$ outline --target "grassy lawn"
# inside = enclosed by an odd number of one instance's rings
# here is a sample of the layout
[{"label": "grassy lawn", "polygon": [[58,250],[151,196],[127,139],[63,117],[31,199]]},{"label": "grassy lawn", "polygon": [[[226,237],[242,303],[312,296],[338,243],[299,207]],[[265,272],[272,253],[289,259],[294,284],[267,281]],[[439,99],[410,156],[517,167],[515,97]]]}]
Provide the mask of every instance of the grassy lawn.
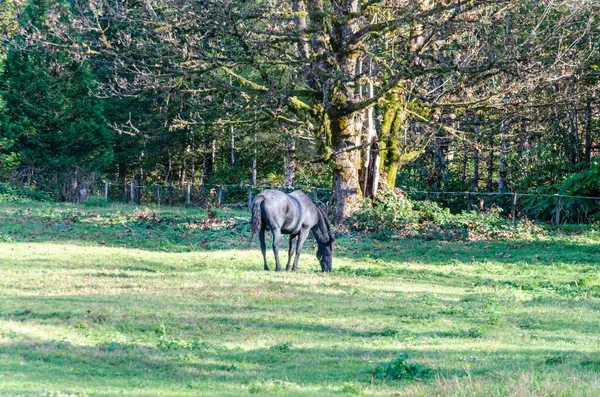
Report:
[{"label": "grassy lawn", "polygon": [[[297,395],[516,396],[600,396],[600,234],[576,229],[568,233],[551,233],[528,240],[497,242],[484,241],[452,243],[416,240],[381,241],[349,234],[338,239],[333,274],[320,274],[313,243],[306,245],[298,274],[264,272],[257,241],[248,249],[248,215],[244,212],[220,212],[218,222],[206,220],[203,211],[180,209],[159,209],[156,217],[127,206],[95,207],[33,204],[0,206],[0,395],[95,396]],[[408,375],[400,379],[376,376],[378,367],[393,360],[400,353],[406,353]]]}]

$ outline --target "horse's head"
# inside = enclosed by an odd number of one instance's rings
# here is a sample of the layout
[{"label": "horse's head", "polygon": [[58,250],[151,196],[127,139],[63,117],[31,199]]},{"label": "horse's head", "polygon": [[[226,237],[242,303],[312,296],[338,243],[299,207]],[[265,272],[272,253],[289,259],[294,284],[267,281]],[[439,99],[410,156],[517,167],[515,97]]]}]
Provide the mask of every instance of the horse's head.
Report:
[{"label": "horse's head", "polygon": [[322,243],[318,243],[317,257],[320,263],[323,272],[331,272],[332,270],[333,242],[334,244],[335,239],[332,235],[328,242]]}]

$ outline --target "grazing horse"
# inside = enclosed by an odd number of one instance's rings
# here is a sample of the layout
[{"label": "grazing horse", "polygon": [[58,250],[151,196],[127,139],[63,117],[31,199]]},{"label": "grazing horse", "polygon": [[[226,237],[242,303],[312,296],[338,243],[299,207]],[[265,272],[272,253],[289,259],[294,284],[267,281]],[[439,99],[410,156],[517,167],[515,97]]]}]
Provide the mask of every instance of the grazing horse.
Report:
[{"label": "grazing horse", "polygon": [[274,190],[267,190],[256,196],[251,209],[252,217],[252,237],[258,233],[264,262],[264,269],[269,270],[266,257],[265,231],[267,227],[271,231],[273,239],[273,248],[276,264],[276,271],[282,270],[278,255],[281,234],[289,234],[289,252],[286,271],[289,271],[293,250],[293,241],[298,238],[292,271],[297,270],[300,253],[304,243],[311,230],[318,244],[317,256],[323,272],[330,272],[332,268],[332,258],[334,237],[328,220],[323,211],[305,194],[301,191],[295,191],[289,194]]}]

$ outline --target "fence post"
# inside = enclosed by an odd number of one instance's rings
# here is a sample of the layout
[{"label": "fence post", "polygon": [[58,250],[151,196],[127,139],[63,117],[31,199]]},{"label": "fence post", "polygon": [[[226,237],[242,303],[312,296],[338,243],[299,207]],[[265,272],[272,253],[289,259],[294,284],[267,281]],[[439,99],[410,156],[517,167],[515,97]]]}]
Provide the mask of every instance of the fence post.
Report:
[{"label": "fence post", "polygon": [[318,193],[317,188],[313,187],[312,191],[313,195],[313,199],[316,204],[318,201]]},{"label": "fence post", "polygon": [[172,182],[170,182],[168,188],[168,203],[169,205],[173,205],[173,186]]},{"label": "fence post", "polygon": [[511,214],[514,224],[516,221],[516,210],[517,198],[517,194],[515,191],[513,194],[512,206],[511,210]]},{"label": "fence post", "polygon": [[467,197],[468,195],[467,206],[467,211],[471,211],[470,210],[472,206],[472,201],[471,192],[468,192]]},{"label": "fence post", "polygon": [[110,183],[108,179],[103,182],[105,182],[104,197],[105,201],[108,201],[109,191],[109,189]]},{"label": "fence post", "polygon": [[219,206],[222,204],[222,200],[223,186],[221,185],[219,185],[218,198],[218,202],[217,202]]},{"label": "fence post", "polygon": [[130,198],[132,203],[135,203],[135,185],[133,177],[130,182]]},{"label": "fence post", "polygon": [[157,207],[158,206],[160,206],[160,186],[157,182],[155,186],[156,192]]},{"label": "fence post", "polygon": [[248,208],[251,209],[252,207],[252,199],[253,201],[252,192],[252,185],[250,184],[247,185],[248,191]]},{"label": "fence post", "polygon": [[190,205],[191,203],[191,182],[187,181],[189,182],[186,182],[186,205]]},{"label": "fence post", "polygon": [[560,226],[560,210],[561,202],[560,193],[557,193],[557,199],[555,213],[555,220],[556,226]]}]

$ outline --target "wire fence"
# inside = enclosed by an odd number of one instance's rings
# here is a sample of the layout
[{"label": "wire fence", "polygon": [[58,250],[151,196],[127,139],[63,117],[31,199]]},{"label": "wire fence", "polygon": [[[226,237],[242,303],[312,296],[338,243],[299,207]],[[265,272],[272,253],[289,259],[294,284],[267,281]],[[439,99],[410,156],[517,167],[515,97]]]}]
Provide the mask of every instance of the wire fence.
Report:
[{"label": "wire fence", "polygon": [[[476,211],[480,212],[496,208],[502,209],[502,215],[513,219],[526,218],[549,222],[558,225],[569,223],[588,223],[595,219],[600,220],[600,197],[570,195],[559,193],[553,194],[506,192],[461,192],[409,190],[404,193],[409,198],[416,201],[433,201],[455,213],[463,211]],[[209,202],[218,206],[229,207],[249,207],[254,197],[263,190],[275,189],[287,192],[302,190],[311,196],[315,201],[328,207],[332,205],[331,189],[311,186],[297,186],[291,187],[271,185],[231,184],[213,184],[188,182],[176,185],[171,184],[137,185],[133,183],[125,184],[116,184],[106,180],[99,190],[106,201],[140,204],[148,204],[180,206],[206,206]]]},{"label": "wire fence", "polygon": [[127,184],[116,184],[106,180],[103,185],[98,188],[105,200],[114,202],[131,203],[140,205],[145,204],[167,205],[204,206],[210,202],[219,206],[230,207],[249,207],[254,197],[262,191],[269,189],[277,189],[287,193],[297,190],[302,190],[313,198],[317,202],[329,204],[331,200],[330,190],[319,187],[296,186],[292,187],[243,184],[209,184],[205,183],[195,184],[191,182],[187,182],[182,185],[164,184],[145,185]]},{"label": "wire fence", "polygon": [[406,194],[410,199],[419,201],[427,200],[436,202],[445,208],[449,208],[451,212],[457,213],[461,211],[484,211],[493,208],[500,208],[504,216],[514,219],[526,218],[549,222],[558,225],[569,223],[588,223],[598,217],[600,213],[600,197],[571,195],[559,193],[553,194],[506,192],[458,192],[436,191],[407,191]]}]

